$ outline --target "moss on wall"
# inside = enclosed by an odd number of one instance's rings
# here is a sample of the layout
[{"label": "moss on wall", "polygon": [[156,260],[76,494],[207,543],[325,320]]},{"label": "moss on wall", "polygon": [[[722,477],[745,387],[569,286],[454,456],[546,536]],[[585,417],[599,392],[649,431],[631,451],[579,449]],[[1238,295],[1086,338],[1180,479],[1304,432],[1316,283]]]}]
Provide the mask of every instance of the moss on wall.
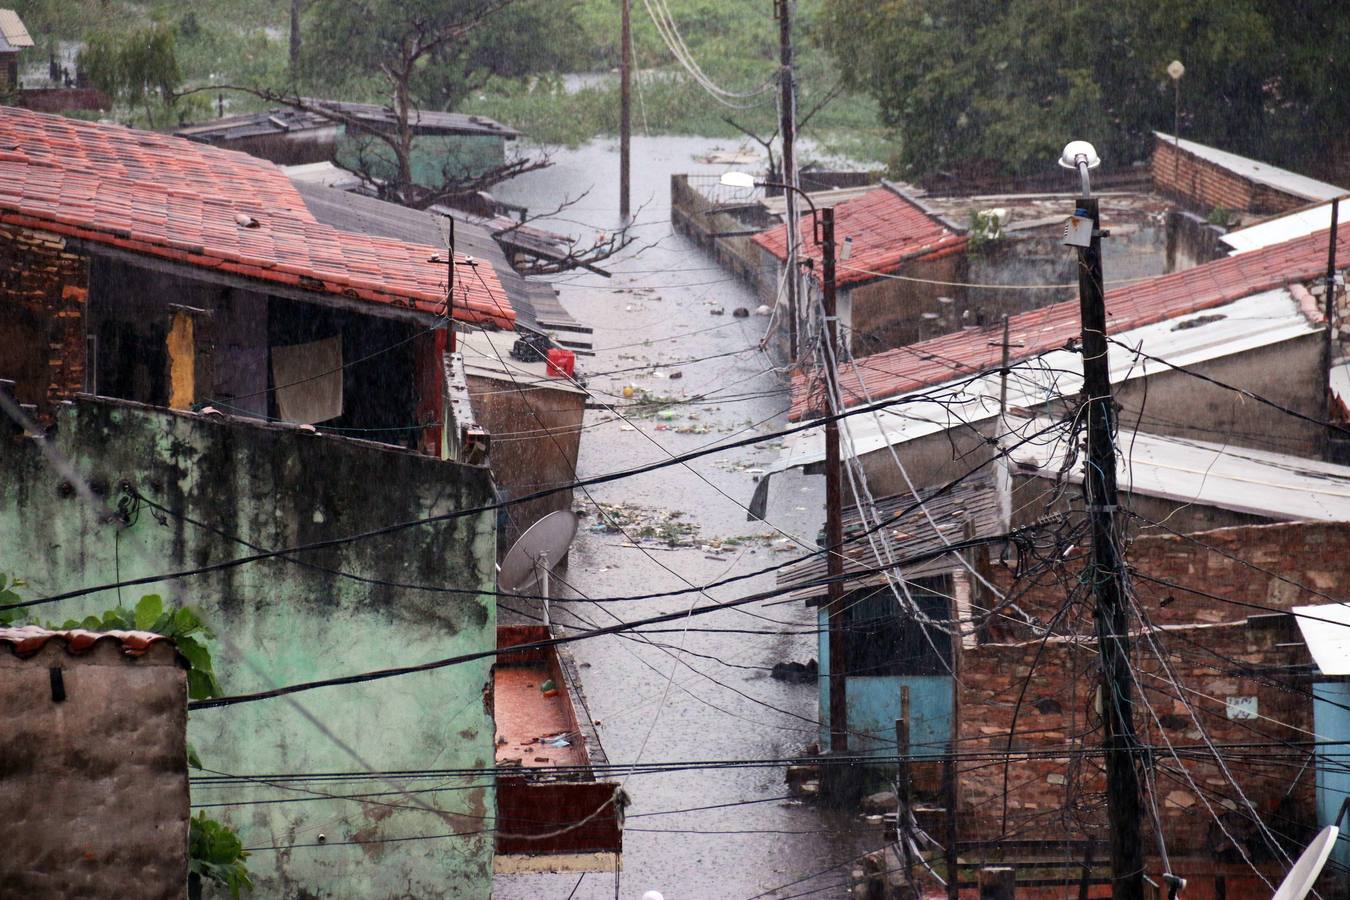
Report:
[{"label": "moss on wall", "polygon": [[[7,437],[0,465],[0,568],[26,575],[32,596],[225,561],[251,552],[222,533],[268,548],[298,545],[490,503],[488,471],[366,443],[251,422],[226,421],[114,401],[82,399],[57,408],[51,445],[109,506],[116,509],[127,485],[202,525],[131,504],[129,525],[100,520],[31,441]],[[227,694],[435,659],[495,647],[496,608],[491,596],[395,588],[388,581],[489,591],[495,582],[495,516],[490,511],[313,552],[155,584],[153,589],[174,601],[193,604],[216,632],[215,666]],[[261,896],[388,897],[488,896],[491,888],[493,791],[489,780],[443,777],[435,785],[453,790],[407,797],[336,800],[262,784],[194,788],[194,804],[289,798],[294,802],[218,807],[211,812],[238,829],[246,847],[262,847],[249,862]],[[492,767],[494,754],[489,697],[491,659],[415,675],[303,693],[294,697],[193,712],[188,735],[207,767],[236,775]],[[41,608],[43,618],[80,617],[118,604],[113,589]],[[394,791],[388,781],[301,783],[303,789],[342,794]]]}]

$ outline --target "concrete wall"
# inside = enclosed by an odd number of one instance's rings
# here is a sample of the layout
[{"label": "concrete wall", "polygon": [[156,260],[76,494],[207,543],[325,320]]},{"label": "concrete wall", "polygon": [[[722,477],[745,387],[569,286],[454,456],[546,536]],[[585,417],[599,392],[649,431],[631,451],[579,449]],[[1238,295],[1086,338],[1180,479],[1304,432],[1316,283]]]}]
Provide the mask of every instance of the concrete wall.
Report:
[{"label": "concrete wall", "polygon": [[[82,655],[67,653],[64,640],[53,638],[34,656],[20,660],[9,646],[0,645],[0,706],[5,710],[6,724],[0,731],[0,782],[4,785],[6,812],[0,819],[0,880],[5,896],[35,898],[119,897],[176,898],[186,896],[189,799],[186,759],[186,675],[170,642],[154,642],[143,657],[127,657],[117,639],[101,639]],[[49,669],[60,668],[66,699],[53,701]]]},{"label": "concrete wall", "polygon": [[[112,401],[81,399],[56,410],[52,444],[99,496],[116,505],[123,480],[159,503],[265,548],[290,546],[485,504],[492,499],[487,471],[384,447],[254,422],[226,422]],[[488,512],[306,554],[301,561],[276,560],[122,591],[128,605],[148,589],[197,607],[216,634],[215,667],[228,694],[440,658],[495,647],[495,604],[490,596],[392,588],[378,582],[400,582],[487,591],[495,584],[495,513]],[[362,757],[357,761],[284,698],[193,713],[188,736],[207,767],[232,774],[339,772],[441,768],[490,769],[494,760],[489,659],[420,674],[297,695],[308,714]],[[385,897],[483,897],[490,891],[492,841],[482,819],[494,811],[494,794],[488,780],[445,778],[466,789],[424,796],[436,812],[333,800],[220,807],[215,813],[238,828],[245,847],[279,847],[255,853],[249,864],[262,896]],[[9,446],[0,456],[0,569],[27,575],[31,596],[233,559],[249,551],[183,519],[140,508],[125,528],[97,520],[30,441]],[[225,802],[305,796],[260,785],[195,789],[193,802]],[[117,591],[105,591],[42,609],[47,618],[79,617],[118,605]],[[382,781],[319,787],[337,793],[391,789]],[[462,838],[402,841],[393,839],[455,832]],[[335,568],[376,582],[368,583],[334,575]],[[315,842],[322,832],[326,846],[285,848]]]},{"label": "concrete wall", "polygon": [[[575,481],[586,395],[576,392],[516,386],[514,382],[470,375],[466,379],[476,421],[493,435],[489,459],[493,482],[511,498]],[[508,507],[498,550],[503,554],[525,529],[552,511],[572,509],[573,492],[570,488],[539,499]]]},{"label": "concrete wall", "polygon": [[[458,180],[474,178],[501,165],[505,160],[505,139],[492,135],[424,135],[414,136],[410,163],[414,183],[434,189]],[[369,174],[378,179],[392,178],[398,173],[392,152],[384,142],[368,136],[344,133],[336,139],[334,158],[339,165],[354,171],[368,170]]]}]

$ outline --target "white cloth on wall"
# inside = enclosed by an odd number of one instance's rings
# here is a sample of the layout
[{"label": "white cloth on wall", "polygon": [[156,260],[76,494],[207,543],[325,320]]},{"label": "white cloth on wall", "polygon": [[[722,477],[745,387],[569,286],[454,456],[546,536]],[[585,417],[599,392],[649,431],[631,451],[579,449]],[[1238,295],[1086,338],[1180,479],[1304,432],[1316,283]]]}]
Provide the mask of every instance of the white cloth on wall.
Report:
[{"label": "white cloth on wall", "polygon": [[339,336],[299,345],[275,346],[271,348],[272,375],[280,419],[299,424],[314,424],[340,417],[343,409],[343,375],[342,342]]}]

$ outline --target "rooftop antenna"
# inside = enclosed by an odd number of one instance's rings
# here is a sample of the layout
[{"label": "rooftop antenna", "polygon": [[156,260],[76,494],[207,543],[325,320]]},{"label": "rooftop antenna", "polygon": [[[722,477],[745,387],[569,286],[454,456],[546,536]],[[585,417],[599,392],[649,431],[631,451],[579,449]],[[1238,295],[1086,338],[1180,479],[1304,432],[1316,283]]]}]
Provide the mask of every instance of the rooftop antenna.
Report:
[{"label": "rooftop antenna", "polygon": [[533,524],[519,537],[508,551],[499,567],[498,583],[501,590],[514,593],[521,592],[538,584],[543,598],[544,625],[549,626],[550,575],[553,567],[566,553],[575,536],[578,526],[577,516],[572,511],[561,510],[550,513]]}]

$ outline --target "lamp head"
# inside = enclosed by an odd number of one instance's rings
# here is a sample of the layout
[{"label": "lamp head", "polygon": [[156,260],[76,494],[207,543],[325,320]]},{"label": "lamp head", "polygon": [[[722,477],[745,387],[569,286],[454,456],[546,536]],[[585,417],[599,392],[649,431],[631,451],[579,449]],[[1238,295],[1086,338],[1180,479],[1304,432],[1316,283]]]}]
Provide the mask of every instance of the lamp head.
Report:
[{"label": "lamp head", "polygon": [[1086,141],[1076,140],[1066,144],[1058,161],[1059,165],[1068,169],[1077,169],[1080,161],[1085,162],[1089,169],[1099,166],[1101,161],[1093,145]]},{"label": "lamp head", "polygon": [[1179,81],[1185,73],[1185,67],[1180,60],[1173,60],[1166,68],[1166,72],[1173,81]]},{"label": "lamp head", "polygon": [[722,174],[720,178],[720,184],[724,186],[745,189],[751,189],[755,187],[755,178],[750,174],[745,172],[735,171],[729,171]]}]

